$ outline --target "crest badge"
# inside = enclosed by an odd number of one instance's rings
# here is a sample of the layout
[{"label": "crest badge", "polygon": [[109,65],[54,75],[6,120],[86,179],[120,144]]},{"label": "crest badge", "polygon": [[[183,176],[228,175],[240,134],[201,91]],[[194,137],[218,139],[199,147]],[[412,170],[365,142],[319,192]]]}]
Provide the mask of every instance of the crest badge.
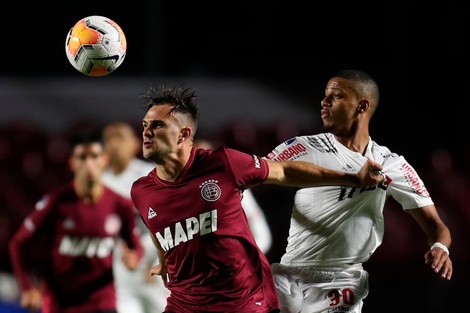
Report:
[{"label": "crest badge", "polygon": [[219,199],[221,195],[221,190],[219,186],[218,185],[218,181],[216,180],[208,180],[204,182],[198,187],[201,189],[201,195],[206,201],[213,202]]}]

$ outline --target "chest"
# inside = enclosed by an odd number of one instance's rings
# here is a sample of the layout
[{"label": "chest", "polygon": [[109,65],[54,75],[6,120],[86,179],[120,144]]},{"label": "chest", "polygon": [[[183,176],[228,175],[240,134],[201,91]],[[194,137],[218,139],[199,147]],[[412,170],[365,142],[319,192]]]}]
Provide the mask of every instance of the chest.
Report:
[{"label": "chest", "polygon": [[149,229],[154,233],[161,231],[168,227],[173,227],[173,225],[181,225],[184,227],[194,227],[194,225],[207,226],[217,221],[219,225],[225,220],[232,218],[237,218],[241,207],[241,198],[240,191],[233,179],[230,176],[213,174],[209,174],[196,176],[181,182],[170,184],[156,184],[152,181],[148,181],[141,185],[136,193],[134,203]]},{"label": "chest", "polygon": [[59,204],[57,208],[57,217],[55,227],[57,232],[69,236],[80,236],[103,237],[116,236],[119,232],[122,224],[121,219],[116,209],[115,205],[101,201],[95,204],[87,204],[81,201],[72,201]]}]

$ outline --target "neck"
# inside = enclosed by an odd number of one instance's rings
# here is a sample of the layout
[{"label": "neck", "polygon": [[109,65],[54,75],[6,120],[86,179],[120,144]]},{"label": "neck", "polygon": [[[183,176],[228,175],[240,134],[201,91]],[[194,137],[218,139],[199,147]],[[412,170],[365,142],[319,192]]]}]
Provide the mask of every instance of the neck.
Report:
[{"label": "neck", "polygon": [[118,161],[110,162],[109,166],[107,167],[116,175],[117,175],[123,172],[128,167],[132,160],[128,160],[124,161]]},{"label": "neck", "polygon": [[167,156],[165,162],[161,162],[157,163],[157,175],[160,179],[171,182],[175,181],[176,179],[189,161],[191,154],[191,149],[180,150],[174,156]]},{"label": "neck", "polygon": [[336,140],[352,151],[358,152],[364,155],[368,144],[369,144],[369,132],[367,131],[361,131],[363,132],[358,131],[351,135],[335,135]]},{"label": "neck", "polygon": [[101,183],[97,182],[93,182],[85,183],[74,180],[74,187],[75,191],[79,198],[83,200],[86,203],[93,203],[97,202],[100,198],[104,190],[103,186]]}]

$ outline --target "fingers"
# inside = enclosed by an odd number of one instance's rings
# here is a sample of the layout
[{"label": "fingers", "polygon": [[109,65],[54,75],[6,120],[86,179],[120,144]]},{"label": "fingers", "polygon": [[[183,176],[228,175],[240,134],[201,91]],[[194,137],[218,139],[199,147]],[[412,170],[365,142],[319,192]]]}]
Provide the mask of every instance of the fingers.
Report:
[{"label": "fingers", "polygon": [[164,268],[159,264],[151,268],[150,271],[149,270],[151,276],[158,275],[160,275],[162,279],[164,285],[166,288],[169,281],[170,283],[170,279],[169,276]]},{"label": "fingers", "polygon": [[431,264],[431,268],[433,269],[435,273],[440,273],[441,278],[449,280],[452,278],[453,271],[452,262],[447,253],[443,250],[439,248],[435,248],[425,253],[425,264]]},{"label": "fingers", "polygon": [[40,291],[35,289],[31,289],[23,293],[21,299],[21,306],[32,312],[39,312],[42,307],[42,295]]},{"label": "fingers", "polygon": [[151,276],[157,275],[161,275],[162,271],[162,268],[160,264],[155,266],[149,269],[151,270],[149,271]]},{"label": "fingers", "polygon": [[383,166],[370,159],[367,160],[367,161],[369,164],[370,169],[374,171],[380,172],[383,168]]}]

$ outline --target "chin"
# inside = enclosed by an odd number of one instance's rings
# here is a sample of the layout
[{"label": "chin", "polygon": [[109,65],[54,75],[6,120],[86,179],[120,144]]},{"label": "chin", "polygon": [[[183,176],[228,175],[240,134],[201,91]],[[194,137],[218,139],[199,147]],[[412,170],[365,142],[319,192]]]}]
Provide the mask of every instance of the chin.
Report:
[{"label": "chin", "polygon": [[323,124],[321,128],[324,132],[329,132],[334,128],[331,125],[324,123]]}]

